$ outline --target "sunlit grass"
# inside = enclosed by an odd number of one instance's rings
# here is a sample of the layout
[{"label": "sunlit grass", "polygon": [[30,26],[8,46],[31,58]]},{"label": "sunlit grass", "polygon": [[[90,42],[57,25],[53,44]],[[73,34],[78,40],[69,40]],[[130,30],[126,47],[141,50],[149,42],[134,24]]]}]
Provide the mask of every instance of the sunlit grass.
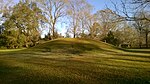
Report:
[{"label": "sunlit grass", "polygon": [[[115,47],[105,43],[93,41],[91,40],[69,39],[57,39],[59,40],[50,41],[30,49],[6,50],[0,50],[0,84],[149,84],[150,82],[150,57],[149,52],[142,50],[140,50],[144,52],[141,52],[137,53],[136,50],[132,50],[132,52],[128,51],[123,51],[116,48]],[[52,49],[50,50],[47,49]]]}]

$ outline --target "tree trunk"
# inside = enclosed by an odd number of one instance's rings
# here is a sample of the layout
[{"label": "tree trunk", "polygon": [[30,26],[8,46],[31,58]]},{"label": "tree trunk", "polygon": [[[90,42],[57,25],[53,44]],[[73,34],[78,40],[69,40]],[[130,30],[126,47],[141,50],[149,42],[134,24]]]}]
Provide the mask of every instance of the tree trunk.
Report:
[{"label": "tree trunk", "polygon": [[76,27],[74,27],[73,34],[73,38],[76,38]]},{"label": "tree trunk", "polygon": [[142,47],[142,43],[140,41],[139,44],[140,50]]},{"label": "tree trunk", "polygon": [[141,30],[140,32],[139,43],[140,50],[142,48],[142,44],[141,39],[142,35],[141,37]]},{"label": "tree trunk", "polygon": [[48,39],[51,40],[51,28],[49,28]]},{"label": "tree trunk", "polygon": [[76,35],[74,31],[74,35],[73,38],[76,38]]},{"label": "tree trunk", "polygon": [[52,39],[55,39],[55,27],[56,19],[55,17],[52,27]]},{"label": "tree trunk", "polygon": [[53,25],[52,32],[53,34],[52,39],[55,39],[55,30]]},{"label": "tree trunk", "polygon": [[148,32],[146,32],[146,40],[145,38],[146,44],[146,48],[148,48]]}]

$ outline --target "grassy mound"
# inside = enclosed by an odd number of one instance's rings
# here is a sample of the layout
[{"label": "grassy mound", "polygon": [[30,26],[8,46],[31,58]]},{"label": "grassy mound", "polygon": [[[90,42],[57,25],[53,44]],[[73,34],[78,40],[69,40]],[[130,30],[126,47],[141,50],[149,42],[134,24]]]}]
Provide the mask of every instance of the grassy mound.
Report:
[{"label": "grassy mound", "polygon": [[36,50],[44,52],[50,52],[59,53],[63,53],[78,54],[83,53],[89,51],[102,51],[109,50],[113,50],[115,49],[114,46],[98,41],[90,40],[76,39],[70,38],[67,38],[63,39],[58,39],[51,41],[41,44],[38,45],[30,49],[35,50]]},{"label": "grassy mound", "polygon": [[57,40],[46,42],[38,45],[32,48],[26,49],[16,49],[0,50],[0,84],[150,84],[150,57],[149,52],[148,54],[149,49],[144,50],[142,49],[135,49],[123,51],[117,49],[113,46],[105,43],[91,40],[71,39],[57,39]]}]

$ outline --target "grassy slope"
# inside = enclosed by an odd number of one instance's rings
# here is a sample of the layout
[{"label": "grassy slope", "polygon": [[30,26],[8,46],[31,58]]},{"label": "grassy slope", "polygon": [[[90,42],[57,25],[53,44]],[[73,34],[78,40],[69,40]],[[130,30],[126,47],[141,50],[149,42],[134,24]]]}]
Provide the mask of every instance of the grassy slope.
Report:
[{"label": "grassy slope", "polygon": [[65,38],[67,39],[59,39],[44,43],[30,49],[32,50],[46,52],[60,53],[73,54],[79,54],[84,53],[89,51],[93,51],[91,52],[96,51],[98,52],[101,51],[99,52],[104,51],[112,51],[116,50],[114,46],[98,41],[91,40],[87,40],[75,39]]},{"label": "grassy slope", "polygon": [[56,40],[44,43],[30,49],[16,50],[11,50],[3,51],[5,50],[0,50],[0,84],[63,84],[102,84],[130,84],[149,84],[150,82],[150,53],[147,49],[145,54],[144,50],[138,50],[142,52],[138,52],[137,54],[137,50],[132,50],[122,51],[108,44],[103,43],[90,40],[70,39],[60,39]]}]

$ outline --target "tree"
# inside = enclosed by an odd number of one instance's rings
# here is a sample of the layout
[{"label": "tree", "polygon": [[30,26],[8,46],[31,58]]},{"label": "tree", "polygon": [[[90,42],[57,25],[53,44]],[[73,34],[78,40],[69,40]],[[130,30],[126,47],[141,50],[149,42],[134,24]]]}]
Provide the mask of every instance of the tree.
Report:
[{"label": "tree", "polygon": [[98,11],[97,12],[95,15],[97,21],[100,25],[101,26],[100,29],[101,27],[100,31],[101,29],[100,33],[102,38],[107,36],[108,32],[113,31],[115,31],[117,27],[116,27],[118,23],[116,20],[118,19],[118,15],[114,12],[111,10],[107,8],[107,9],[102,10]]},{"label": "tree", "polygon": [[69,29],[68,28],[65,34],[67,35],[64,37],[69,38],[71,37],[69,33]]},{"label": "tree", "polygon": [[0,14],[3,13],[5,13],[12,4],[13,6],[13,4],[12,0],[0,0]]},{"label": "tree", "polygon": [[[41,4],[40,6],[43,11],[43,13],[45,16],[46,18],[47,16],[49,27],[49,37],[51,37],[50,40],[51,38],[53,39],[57,38],[55,36],[56,28],[56,24],[60,21],[58,20],[66,15],[65,10],[65,3],[67,3],[67,0],[42,0],[38,2]],[[51,36],[52,34],[52,37]]]},{"label": "tree", "polygon": [[93,7],[88,3],[86,2],[82,4],[79,6],[83,8],[80,9],[82,9],[79,13],[78,18],[79,16],[79,24],[80,32],[82,36],[86,37],[88,36],[85,34],[90,33],[92,32],[90,31],[92,26],[93,26],[94,22],[95,22],[94,19],[95,19],[93,15],[94,14],[91,14],[92,9],[93,11]]},{"label": "tree", "polygon": [[[146,10],[150,10],[148,9],[150,5],[150,1],[148,0],[132,0],[131,4],[134,4],[135,5],[135,9],[140,10],[141,9]],[[150,18],[145,17],[139,17],[142,19],[143,18],[143,20],[146,19],[144,20],[150,21]],[[139,12],[140,12],[140,11],[139,10]]]},{"label": "tree", "polygon": [[[149,28],[150,19],[149,15],[150,17],[149,9],[150,5],[150,1],[148,0],[120,0],[122,5],[121,6],[123,7],[117,7],[118,5],[116,3],[112,2],[116,10],[116,13],[118,13],[118,16],[122,17],[122,20],[120,21],[128,21],[132,22],[138,31],[139,33],[139,39],[143,38],[142,34],[145,34],[144,39],[145,37],[146,47],[148,47],[148,35],[150,31]],[[139,40],[139,46],[141,49],[142,45],[142,42],[143,41]]]},{"label": "tree", "polygon": [[12,4],[13,6],[12,0],[0,0],[0,25],[2,25],[2,24],[6,19],[7,18],[8,18],[11,10]]},{"label": "tree", "polygon": [[0,0],[0,34],[3,32],[4,28],[4,26],[2,25],[6,20],[7,19],[9,18],[9,15],[11,11],[11,5],[13,5],[12,2],[12,0]]},{"label": "tree", "polygon": [[133,23],[134,26],[137,30],[139,34],[139,47],[142,48],[142,39],[141,41],[142,37],[143,29],[143,23],[142,25],[141,21],[135,21],[134,25]]},{"label": "tree", "polygon": [[100,39],[98,37],[100,34],[100,30],[101,32],[100,28],[101,28],[100,24],[95,22],[96,23],[92,23],[94,24],[90,27],[89,34],[90,38],[93,39],[98,39],[96,38]]},{"label": "tree", "polygon": [[11,11],[10,6],[12,4],[12,0],[0,0],[0,47],[4,47],[6,45],[6,41],[7,39],[5,35],[4,36],[4,32],[5,28],[3,24],[6,20],[7,18],[8,20],[10,9]]},{"label": "tree", "polygon": [[150,3],[150,1],[148,0],[120,0],[121,6],[121,7],[111,0],[111,1],[114,6],[115,10],[118,15],[119,16],[123,19],[120,21],[126,21],[124,20],[129,21],[133,21],[142,20],[146,20],[150,22],[150,18],[145,16],[143,17],[136,17],[135,15],[140,12],[144,10],[145,10],[149,11]]},{"label": "tree", "polygon": [[[145,19],[146,20],[141,20],[135,21],[135,24],[134,25],[137,30],[138,30],[140,36],[139,40],[142,36],[142,32],[143,33],[145,34],[145,38],[146,48],[148,48],[148,35],[150,32],[150,25],[149,21]],[[147,16],[148,19],[148,12],[142,11],[144,12],[141,12],[135,16],[141,18],[142,18],[146,16]],[[141,49],[141,40],[139,43]],[[150,18],[150,17],[149,16],[149,18]]]},{"label": "tree", "polygon": [[[9,19],[6,20],[4,24],[5,29],[4,33],[7,37],[8,44],[6,45],[9,46],[11,48],[21,47],[24,46],[28,47],[29,46],[35,45],[38,40],[40,36],[39,31],[38,33],[39,21],[42,19],[39,17],[42,17],[41,12],[41,11],[37,6],[35,3],[21,2],[21,1],[16,5],[14,6],[13,11]],[[18,12],[19,11],[21,12]]]},{"label": "tree", "polygon": [[91,7],[86,1],[87,0],[69,0],[69,3],[67,7],[68,7],[68,10],[67,10],[69,17],[70,22],[71,32],[73,33],[73,37],[76,38],[82,30],[83,32],[84,30],[86,26],[85,26],[87,19],[87,18],[90,13]]},{"label": "tree", "polygon": [[[132,46],[130,47],[137,47],[138,41],[138,37],[139,39],[138,34],[135,28],[131,27],[133,26],[131,25],[130,24],[126,22],[122,22],[121,24],[120,22],[120,25],[118,29],[114,32],[114,36],[119,40],[119,45],[125,45],[123,44],[127,45],[125,44],[130,45]],[[141,38],[141,42],[143,39],[144,38]]]}]

